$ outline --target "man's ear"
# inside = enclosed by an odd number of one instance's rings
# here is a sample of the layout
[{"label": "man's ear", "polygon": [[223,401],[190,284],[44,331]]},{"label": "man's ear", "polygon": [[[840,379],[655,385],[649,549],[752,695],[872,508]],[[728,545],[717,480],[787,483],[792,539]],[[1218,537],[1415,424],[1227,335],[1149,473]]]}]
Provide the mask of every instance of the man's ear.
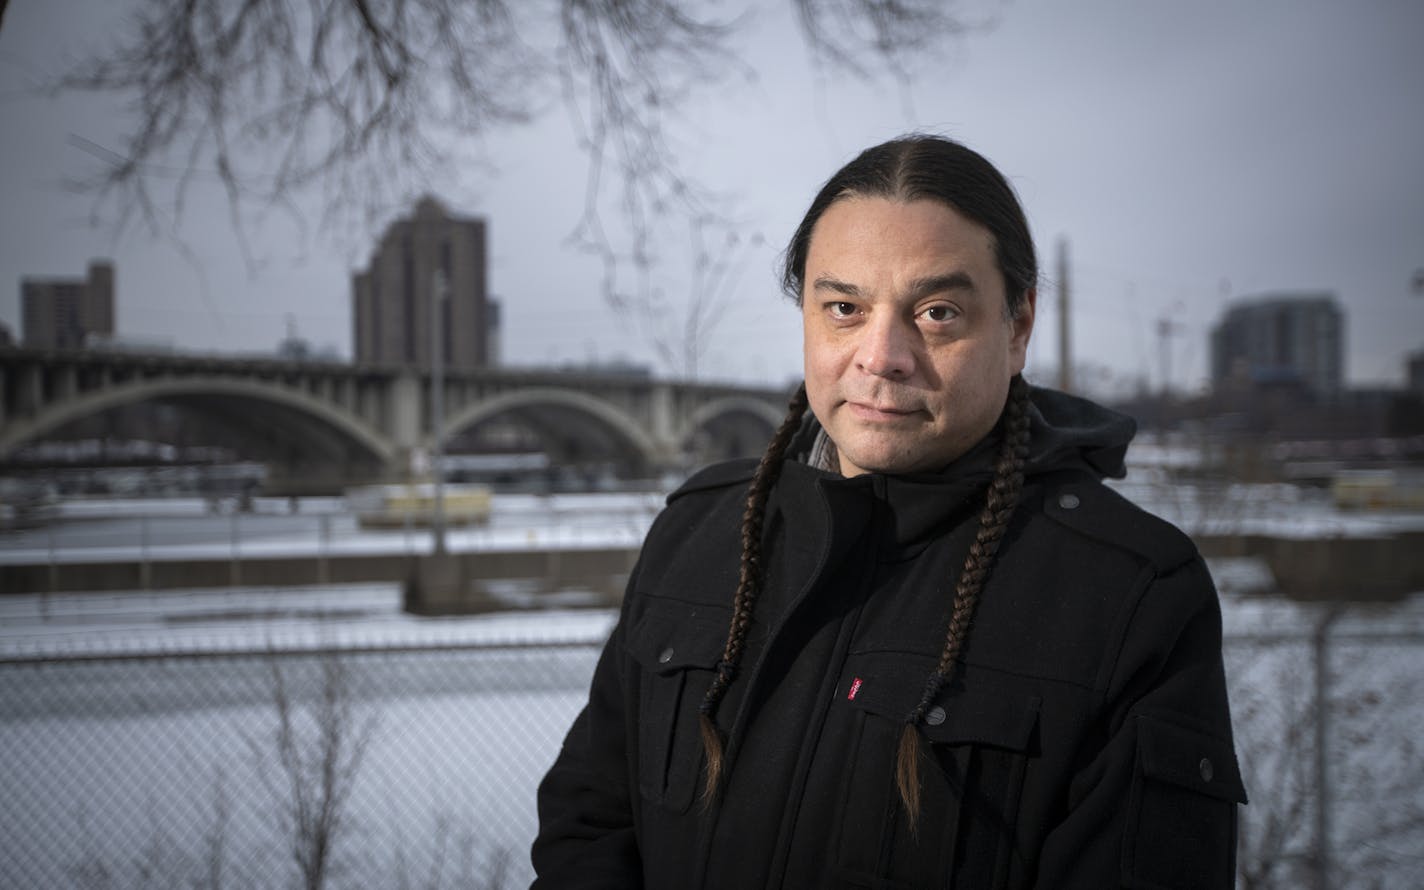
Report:
[{"label": "man's ear", "polygon": [[1015,374],[1022,372],[1026,363],[1027,349],[1034,324],[1037,292],[1035,288],[1031,288],[1026,291],[1018,314],[1009,320],[1012,331],[1009,345],[1011,365]]}]

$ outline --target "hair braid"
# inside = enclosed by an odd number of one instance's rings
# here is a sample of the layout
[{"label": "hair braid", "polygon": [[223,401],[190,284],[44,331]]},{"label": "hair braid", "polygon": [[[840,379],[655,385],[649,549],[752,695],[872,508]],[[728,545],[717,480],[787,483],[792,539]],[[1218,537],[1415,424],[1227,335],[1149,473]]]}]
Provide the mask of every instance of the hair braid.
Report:
[{"label": "hair braid", "polygon": [[723,763],[723,743],[714,718],[719,704],[736,673],[762,579],[761,543],[765,506],[771,490],[780,473],[785,452],[800,425],[808,404],[804,382],[791,397],[786,417],[775,433],[755,472],[749,487],[741,528],[741,554],[738,584],[733,601],[733,614],[723,654],[716,668],[716,672],[699,708],[699,721],[703,745],[707,761],[707,773],[702,797],[704,806],[710,803],[718,790]]},{"label": "hair braid", "polygon": [[938,665],[927,681],[921,698],[905,721],[897,757],[896,782],[913,832],[919,809],[919,761],[921,754],[920,722],[953,670],[955,660],[963,646],[979,596],[1017,503],[1024,479],[1023,467],[1027,455],[1029,434],[1029,387],[1020,375],[1014,375],[1004,413],[1004,425],[1000,449],[975,538],[971,545],[957,583],[945,641]]}]

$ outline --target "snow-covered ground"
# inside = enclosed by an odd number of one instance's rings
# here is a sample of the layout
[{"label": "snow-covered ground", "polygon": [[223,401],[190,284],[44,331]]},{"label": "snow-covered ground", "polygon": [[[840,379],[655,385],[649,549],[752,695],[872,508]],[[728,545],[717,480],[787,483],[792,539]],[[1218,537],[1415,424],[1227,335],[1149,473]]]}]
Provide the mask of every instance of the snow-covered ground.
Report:
[{"label": "snow-covered ground", "polygon": [[[68,500],[57,505],[52,521],[41,527],[0,533],[0,565],[145,559],[153,561],[328,554],[426,553],[432,549],[432,538],[428,528],[362,529],[340,499],[302,499],[295,514],[286,499],[256,499],[251,513],[213,513],[201,498]],[[609,493],[578,495],[495,495],[490,523],[449,528],[446,545],[453,551],[544,549],[580,549],[638,545],[664,500],[660,494]]]},{"label": "snow-covered ground", "polygon": [[[0,598],[0,792],[10,816],[0,823],[0,887],[197,886],[214,857],[227,868],[224,886],[273,887],[290,875],[276,752],[275,667],[300,703],[317,703],[325,664],[343,665],[352,731],[365,741],[332,886],[472,886],[502,870],[504,888],[528,884],[527,845],[534,830],[533,791],[585,695],[588,675],[615,616],[610,610],[553,609],[446,618],[407,616],[393,584],[14,596]],[[1413,742],[1424,734],[1424,594],[1395,605],[1350,606],[1330,620],[1324,646],[1329,805],[1335,886],[1414,886],[1424,845],[1424,753]],[[1269,597],[1274,581],[1258,559],[1229,559],[1210,564],[1222,594],[1227,657],[1240,756],[1252,802],[1245,812],[1241,864],[1282,861],[1277,886],[1307,886],[1314,817],[1315,637],[1329,609]],[[242,554],[286,547],[288,552],[418,546],[427,534],[359,532],[338,502],[303,501],[294,517],[284,501],[260,502],[251,516],[210,515],[201,500],[66,504],[58,527],[0,536],[0,568],[51,550],[67,559],[133,558],[135,516],[146,515],[150,559],[203,551],[230,554],[235,524]],[[500,497],[491,526],[451,535],[454,548],[616,539],[637,542],[662,501],[656,496]],[[1284,501],[1278,508],[1248,492],[1242,503],[1261,502],[1258,517],[1329,514],[1320,504]],[[510,588],[509,600],[530,602],[548,594]],[[1132,478],[1162,511],[1163,490]],[[298,722],[299,733],[313,746],[316,725]],[[188,537],[178,545],[161,542],[168,530]]]},{"label": "snow-covered ground", "polygon": [[1399,509],[1394,510],[1348,511],[1336,507],[1329,492],[1282,483],[1248,484],[1187,485],[1175,482],[1163,467],[1143,467],[1132,468],[1125,479],[1109,481],[1112,487],[1131,500],[1194,535],[1262,535],[1285,538],[1358,537],[1388,536],[1405,531],[1424,531],[1424,511]]},{"label": "snow-covered ground", "polygon": [[606,637],[614,617],[610,610],[553,609],[535,612],[513,611],[474,617],[423,617],[403,612],[400,586],[389,583],[320,587],[223,589],[153,592],[118,592],[0,597],[0,661],[195,653],[248,653],[456,646],[547,645],[598,642]]},{"label": "snow-covered ground", "polygon": [[[362,529],[340,498],[302,498],[294,514],[288,499],[255,499],[251,513],[214,512],[202,498],[67,500],[56,506],[52,521],[43,526],[0,533],[0,565],[117,561],[249,558],[298,555],[415,554],[432,550],[431,532],[423,528]],[[1126,479],[1110,483],[1121,493],[1194,535],[1255,534],[1294,538],[1387,536],[1406,531],[1424,531],[1424,510],[1341,511],[1326,492],[1282,484],[1204,486],[1175,484],[1162,465],[1136,463]],[[600,493],[557,495],[497,494],[488,524],[449,528],[446,546],[455,551],[505,551],[527,549],[575,549],[637,546],[664,502],[661,493]]]},{"label": "snow-covered ground", "polygon": [[[346,736],[363,747],[346,810],[350,831],[338,846],[333,886],[479,886],[480,876],[503,868],[506,888],[528,884],[527,847],[534,830],[534,789],[583,700],[595,658],[616,616],[609,609],[502,613],[475,617],[423,618],[402,613],[400,590],[391,584],[328,587],[0,597],[0,794],[11,817],[0,821],[0,887],[193,886],[215,855],[209,842],[221,831],[228,886],[282,886],[289,876],[286,779],[278,744],[274,674],[279,671],[297,709],[294,729],[306,757],[321,749],[319,710],[325,665],[341,665],[340,699],[349,707]],[[428,880],[438,862],[444,870],[438,882]]]}]

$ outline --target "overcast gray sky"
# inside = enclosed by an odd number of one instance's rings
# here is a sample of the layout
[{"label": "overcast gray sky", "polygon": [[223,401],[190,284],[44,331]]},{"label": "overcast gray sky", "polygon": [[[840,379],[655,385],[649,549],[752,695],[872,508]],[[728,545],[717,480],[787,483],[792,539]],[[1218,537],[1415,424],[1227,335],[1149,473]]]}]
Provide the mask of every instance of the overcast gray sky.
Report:
[{"label": "overcast gray sky", "polygon": [[[814,73],[783,3],[754,3],[745,58],[760,74],[753,82],[732,78],[688,104],[673,132],[688,171],[727,195],[725,208],[766,243],[742,248],[734,293],[707,342],[704,377],[781,384],[800,368],[799,316],[775,286],[776,257],[819,184],[859,149],[910,129],[957,137],[989,156],[1013,181],[1028,210],[1046,275],[1029,371],[1057,364],[1054,242],[1065,235],[1072,243],[1075,357],[1098,367],[1094,385],[1120,387],[1169,372],[1176,387],[1200,387],[1208,371],[1208,332],[1228,301],[1283,289],[1333,290],[1347,312],[1347,373],[1354,384],[1399,384],[1407,354],[1424,348],[1424,295],[1411,294],[1411,279],[1424,265],[1424,4],[1414,0],[1076,0],[985,1],[967,8],[996,13],[997,27],[946,43],[941,58],[920,66],[909,88]],[[217,191],[197,193],[180,228],[191,255],[138,229],[119,237],[89,221],[92,199],[64,191],[61,180],[90,171],[93,158],[68,144],[70,133],[111,145],[124,120],[118,103],[85,97],[44,100],[25,92],[29,82],[114,28],[119,0],[11,0],[0,38],[0,321],[19,331],[19,282],[24,276],[79,276],[91,257],[111,257],[117,265],[117,325],[123,337],[219,351],[271,351],[293,323],[301,337],[350,353],[350,274],[364,263],[376,233],[336,240],[276,218],[253,232],[256,271],[245,266]],[[455,211],[490,219],[492,290],[505,304],[504,356],[517,365],[623,357],[651,361],[647,338],[604,306],[597,263],[565,244],[583,203],[584,162],[558,109],[534,125],[502,132],[487,142],[493,168],[459,168],[435,188]],[[687,279],[668,267],[663,286],[676,293]],[[1155,333],[1161,318],[1181,332],[1164,343]],[[687,236],[673,231],[665,253],[674,258]]]}]

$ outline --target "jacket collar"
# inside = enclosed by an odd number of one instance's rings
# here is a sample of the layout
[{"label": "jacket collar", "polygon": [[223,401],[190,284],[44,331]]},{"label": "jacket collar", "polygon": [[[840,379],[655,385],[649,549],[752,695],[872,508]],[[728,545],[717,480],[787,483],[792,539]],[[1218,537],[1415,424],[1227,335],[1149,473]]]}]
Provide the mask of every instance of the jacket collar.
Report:
[{"label": "jacket collar", "polygon": [[[1128,446],[1136,431],[1136,423],[1132,418],[1086,399],[1043,387],[1031,386],[1030,391],[1030,442],[1026,471],[1030,476],[1067,469],[1081,469],[1099,477],[1121,478],[1125,473],[1125,457]],[[788,450],[792,459],[832,473],[838,472],[838,461],[834,445],[817,419],[809,411]],[[998,439],[1001,430],[997,427],[974,449],[940,472],[950,474],[959,471],[968,458]]]},{"label": "jacket collar", "polygon": [[[783,474],[797,474],[800,466],[815,476],[820,487],[837,500],[851,500],[843,508],[874,516],[883,544],[897,550],[916,549],[977,510],[982,503],[982,494],[990,482],[1002,432],[999,425],[972,449],[937,472],[897,475],[871,473],[847,479],[839,474],[835,445],[817,419],[809,413],[791,444]],[[1040,387],[1030,388],[1030,444],[1024,472],[1029,476],[1067,469],[1082,470],[1098,477],[1123,475],[1125,452],[1136,428],[1133,419],[1084,399]],[[834,526],[840,517],[832,514],[828,521]]]},{"label": "jacket collar", "polygon": [[[848,526],[863,527],[867,522],[873,525],[880,545],[896,552],[917,550],[978,509],[982,492],[991,480],[997,437],[990,437],[940,472],[899,475],[872,473],[847,478],[825,464],[827,451],[820,451],[820,466],[809,463],[818,457],[815,449],[783,464],[783,481],[793,488],[807,483],[815,486],[826,509],[825,521],[829,533],[838,538]],[[830,446],[829,454],[834,456],[834,445],[821,432],[821,438]]]}]

